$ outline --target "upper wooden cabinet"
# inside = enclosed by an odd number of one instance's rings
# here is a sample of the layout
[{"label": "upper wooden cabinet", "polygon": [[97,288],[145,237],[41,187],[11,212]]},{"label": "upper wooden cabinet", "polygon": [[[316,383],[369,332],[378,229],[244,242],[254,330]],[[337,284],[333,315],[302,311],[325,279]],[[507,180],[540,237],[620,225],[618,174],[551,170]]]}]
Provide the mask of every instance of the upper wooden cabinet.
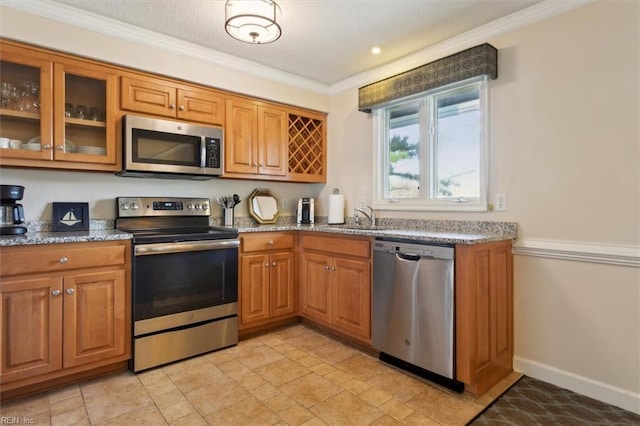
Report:
[{"label": "upper wooden cabinet", "polygon": [[225,137],[225,172],[224,177],[291,181],[300,182],[326,182],[326,116],[322,114],[299,110],[262,102],[239,98],[227,99]]},{"label": "upper wooden cabinet", "polygon": [[117,142],[115,109],[117,92],[115,70],[87,61],[82,61],[43,52],[1,41],[2,58],[0,62],[0,87],[2,94],[0,109],[0,136],[12,140],[9,146],[0,147],[0,165],[93,170],[116,171],[120,169],[121,157]]},{"label": "upper wooden cabinet", "polygon": [[227,122],[225,128],[225,176],[232,177],[236,174],[243,174],[255,179],[256,175],[285,177],[286,173],[287,145],[287,115],[285,111],[274,107],[266,106],[262,103],[239,99],[228,99],[227,104]]},{"label": "upper wooden cabinet", "polygon": [[182,119],[216,125],[223,125],[225,112],[225,97],[222,93],[209,89],[188,86],[169,81],[151,77],[125,75],[121,79],[121,109],[159,116]]}]

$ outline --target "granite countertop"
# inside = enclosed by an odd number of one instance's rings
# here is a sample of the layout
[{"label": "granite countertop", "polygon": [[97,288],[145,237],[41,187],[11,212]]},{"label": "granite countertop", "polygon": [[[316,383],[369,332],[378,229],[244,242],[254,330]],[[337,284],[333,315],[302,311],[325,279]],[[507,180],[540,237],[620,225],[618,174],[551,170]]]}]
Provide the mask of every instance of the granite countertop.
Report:
[{"label": "granite countertop", "polygon": [[36,245],[66,243],[84,242],[107,241],[132,239],[132,234],[110,229],[93,229],[88,231],[64,232],[38,231],[28,231],[25,235],[9,236],[5,235],[0,237],[0,247],[24,245]]},{"label": "granite countertop", "polygon": [[[391,219],[382,219],[376,227],[364,225],[360,226],[352,223],[341,225],[327,225],[326,221],[313,225],[298,225],[286,217],[275,225],[259,225],[251,218],[237,218],[235,227],[231,228],[241,233],[287,231],[301,231],[388,238],[446,244],[476,244],[517,238],[517,224],[510,222],[452,221]],[[68,232],[52,232],[45,222],[35,222],[28,224],[28,231],[24,236],[0,236],[0,247],[6,246],[48,244],[63,243],[120,240],[133,239],[132,234],[113,229],[113,221],[91,221],[90,231]],[[214,220],[212,226],[220,226]]]}]

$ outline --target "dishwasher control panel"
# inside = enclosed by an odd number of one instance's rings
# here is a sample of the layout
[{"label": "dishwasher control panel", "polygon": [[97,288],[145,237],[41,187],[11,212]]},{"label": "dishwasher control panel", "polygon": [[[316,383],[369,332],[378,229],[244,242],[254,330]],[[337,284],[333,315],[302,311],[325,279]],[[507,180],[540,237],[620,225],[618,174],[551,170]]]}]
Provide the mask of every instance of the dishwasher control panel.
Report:
[{"label": "dishwasher control panel", "polygon": [[421,243],[417,242],[413,243],[402,242],[381,240],[376,240],[374,243],[374,251],[381,251],[389,253],[396,253],[401,255],[425,257],[430,257],[442,259],[454,259],[454,248],[450,246],[435,245],[427,243]]}]

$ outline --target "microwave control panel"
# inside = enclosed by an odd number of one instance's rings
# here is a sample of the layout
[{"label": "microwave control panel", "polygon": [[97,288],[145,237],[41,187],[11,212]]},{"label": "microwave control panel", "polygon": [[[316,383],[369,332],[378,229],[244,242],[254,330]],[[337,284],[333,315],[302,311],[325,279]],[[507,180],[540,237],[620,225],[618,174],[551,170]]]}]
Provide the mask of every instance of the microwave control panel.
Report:
[{"label": "microwave control panel", "polygon": [[205,167],[210,168],[221,168],[221,140],[217,138],[209,138],[205,138],[206,154],[205,163]]}]

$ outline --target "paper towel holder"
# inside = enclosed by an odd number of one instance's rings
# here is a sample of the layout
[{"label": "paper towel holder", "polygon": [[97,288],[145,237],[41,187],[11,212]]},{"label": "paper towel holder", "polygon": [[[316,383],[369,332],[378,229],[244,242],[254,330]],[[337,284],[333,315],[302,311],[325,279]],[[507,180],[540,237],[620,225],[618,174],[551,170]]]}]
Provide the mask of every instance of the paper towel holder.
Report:
[{"label": "paper towel holder", "polygon": [[329,195],[329,213],[327,223],[331,225],[345,224],[344,215],[344,196],[340,194],[340,190],[338,188],[334,188],[331,195]]}]

